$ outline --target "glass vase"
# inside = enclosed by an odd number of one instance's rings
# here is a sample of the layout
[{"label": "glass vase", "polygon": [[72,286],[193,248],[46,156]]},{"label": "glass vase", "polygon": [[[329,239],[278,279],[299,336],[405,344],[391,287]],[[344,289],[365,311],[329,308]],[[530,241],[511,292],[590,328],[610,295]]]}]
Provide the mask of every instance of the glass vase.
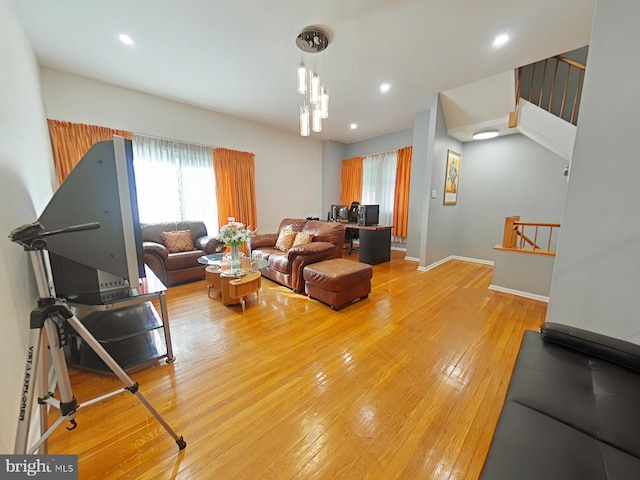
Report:
[{"label": "glass vase", "polygon": [[231,262],[231,269],[234,270],[239,270],[241,265],[240,258],[240,249],[239,251],[240,246],[238,245],[231,245],[229,246],[230,250],[229,255]]}]

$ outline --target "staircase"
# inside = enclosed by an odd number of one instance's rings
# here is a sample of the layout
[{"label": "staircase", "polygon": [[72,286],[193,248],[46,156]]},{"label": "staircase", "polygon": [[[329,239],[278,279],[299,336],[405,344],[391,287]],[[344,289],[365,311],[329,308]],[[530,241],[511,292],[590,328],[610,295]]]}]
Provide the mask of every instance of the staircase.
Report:
[{"label": "staircase", "polygon": [[516,109],[509,116],[509,127],[513,128],[567,160],[571,160],[574,142],[585,68],[583,64],[561,56],[557,56],[517,69]]}]

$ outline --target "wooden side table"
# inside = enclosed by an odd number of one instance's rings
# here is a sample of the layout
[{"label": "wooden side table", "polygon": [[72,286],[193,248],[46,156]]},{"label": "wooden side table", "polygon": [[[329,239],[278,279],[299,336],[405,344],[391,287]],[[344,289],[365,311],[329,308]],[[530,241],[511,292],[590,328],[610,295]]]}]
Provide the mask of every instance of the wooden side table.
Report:
[{"label": "wooden side table", "polygon": [[258,298],[258,292],[261,286],[261,273],[258,271],[248,273],[244,276],[239,278],[228,277],[223,275],[220,278],[222,285],[222,293],[223,303],[226,305],[232,304],[241,303],[243,313],[245,313],[245,297],[254,293],[255,293]]},{"label": "wooden side table", "polygon": [[220,270],[220,265],[211,265],[205,268],[206,281],[208,288],[208,295],[211,299],[211,292],[212,288],[221,289]]}]

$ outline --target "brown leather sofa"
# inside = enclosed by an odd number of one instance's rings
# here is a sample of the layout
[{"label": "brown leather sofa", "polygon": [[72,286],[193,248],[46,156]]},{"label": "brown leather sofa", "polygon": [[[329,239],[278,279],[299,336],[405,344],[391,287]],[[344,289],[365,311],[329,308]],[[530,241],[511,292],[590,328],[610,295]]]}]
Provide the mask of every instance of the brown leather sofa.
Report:
[{"label": "brown leather sofa", "polygon": [[[144,261],[165,285],[169,286],[198,279],[205,278],[205,265],[198,263],[198,258],[204,255],[222,252],[226,249],[225,243],[207,235],[206,227],[202,221],[184,221],[180,222],[141,223],[144,257]],[[163,239],[162,232],[169,232],[189,229],[195,250],[172,253],[166,248]]]},{"label": "brown leather sofa", "polygon": [[[304,293],[304,285],[303,270],[306,265],[334,258],[341,258],[344,244],[345,228],[339,223],[300,219],[285,218],[281,222],[277,233],[255,235],[250,242],[250,255],[254,258],[261,258],[269,261],[269,267],[262,270],[263,276],[292,289],[298,293]],[[314,235],[311,243],[295,246],[285,252],[274,248],[281,230],[291,230],[297,232],[305,232]]]}]

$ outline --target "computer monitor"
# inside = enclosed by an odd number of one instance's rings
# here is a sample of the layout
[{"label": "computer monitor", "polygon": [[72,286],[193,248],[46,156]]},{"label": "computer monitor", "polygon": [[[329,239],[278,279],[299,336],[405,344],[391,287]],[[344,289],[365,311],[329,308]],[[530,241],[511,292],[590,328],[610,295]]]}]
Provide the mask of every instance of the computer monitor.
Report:
[{"label": "computer monitor", "polygon": [[330,221],[341,222],[343,221],[347,223],[349,216],[348,206],[344,205],[338,205],[336,204],[331,206],[329,218]]},{"label": "computer monitor", "polygon": [[379,205],[358,205],[358,225],[369,226],[377,225],[379,222]]}]

